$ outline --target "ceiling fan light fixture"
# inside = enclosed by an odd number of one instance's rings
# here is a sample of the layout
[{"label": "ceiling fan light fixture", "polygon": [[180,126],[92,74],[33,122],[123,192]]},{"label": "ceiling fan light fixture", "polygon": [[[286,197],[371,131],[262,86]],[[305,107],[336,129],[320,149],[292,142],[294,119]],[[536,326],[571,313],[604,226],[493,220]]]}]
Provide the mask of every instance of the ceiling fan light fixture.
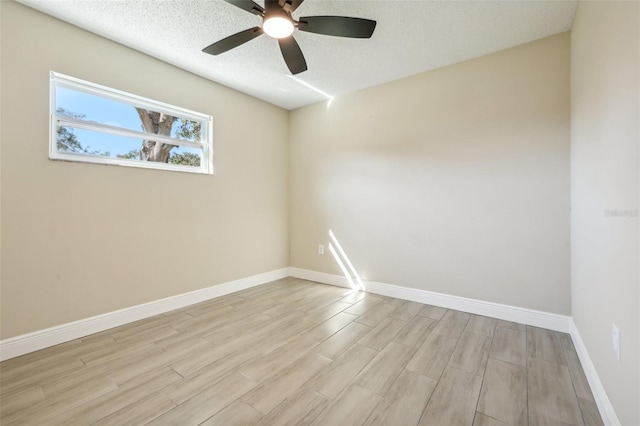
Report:
[{"label": "ceiling fan light fixture", "polygon": [[284,38],[289,36],[293,33],[294,29],[294,25],[292,21],[284,17],[279,16],[275,16],[264,20],[263,29],[266,34],[272,37],[277,39]]}]

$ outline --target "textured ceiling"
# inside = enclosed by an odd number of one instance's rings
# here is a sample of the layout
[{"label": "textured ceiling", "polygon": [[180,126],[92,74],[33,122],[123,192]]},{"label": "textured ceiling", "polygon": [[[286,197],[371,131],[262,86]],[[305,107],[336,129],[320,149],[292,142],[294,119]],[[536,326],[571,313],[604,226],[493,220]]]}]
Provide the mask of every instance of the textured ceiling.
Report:
[{"label": "textured ceiling", "polygon": [[212,80],[287,109],[292,109],[327,99],[306,85],[312,86],[329,95],[336,96],[466,60],[569,30],[572,24],[577,1],[517,1],[513,0],[465,1],[406,1],[306,0],[294,14],[294,18],[317,15],[336,15],[374,19],[378,23],[372,39],[346,39],[296,31],[294,35],[304,53],[309,70],[292,78],[281,56],[277,42],[265,35],[221,55],[211,56],[200,51],[206,46],[229,35],[261,24],[261,18],[219,0],[17,0],[26,5]]}]

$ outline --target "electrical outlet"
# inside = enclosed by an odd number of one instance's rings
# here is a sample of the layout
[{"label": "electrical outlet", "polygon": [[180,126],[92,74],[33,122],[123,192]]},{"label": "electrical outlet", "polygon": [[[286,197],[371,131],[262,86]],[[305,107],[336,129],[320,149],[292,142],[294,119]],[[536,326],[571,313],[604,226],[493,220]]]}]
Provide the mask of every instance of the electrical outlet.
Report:
[{"label": "electrical outlet", "polygon": [[319,255],[323,255],[324,253],[324,246],[323,244],[319,244],[318,247],[318,253]]},{"label": "electrical outlet", "polygon": [[616,325],[612,323],[612,340],[613,350],[615,354],[618,361],[620,361],[621,357],[620,350],[620,332]]}]

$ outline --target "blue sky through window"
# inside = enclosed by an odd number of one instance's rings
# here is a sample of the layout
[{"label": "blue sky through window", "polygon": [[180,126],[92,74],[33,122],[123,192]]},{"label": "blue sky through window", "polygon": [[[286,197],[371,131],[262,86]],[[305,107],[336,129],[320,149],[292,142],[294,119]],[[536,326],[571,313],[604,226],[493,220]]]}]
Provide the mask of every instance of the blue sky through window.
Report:
[{"label": "blue sky through window", "polygon": [[142,130],[140,119],[134,107],[126,104],[61,87],[56,87],[56,108],[63,108],[68,111],[73,113],[84,114],[87,121],[95,121],[104,124],[111,125],[138,131]]}]

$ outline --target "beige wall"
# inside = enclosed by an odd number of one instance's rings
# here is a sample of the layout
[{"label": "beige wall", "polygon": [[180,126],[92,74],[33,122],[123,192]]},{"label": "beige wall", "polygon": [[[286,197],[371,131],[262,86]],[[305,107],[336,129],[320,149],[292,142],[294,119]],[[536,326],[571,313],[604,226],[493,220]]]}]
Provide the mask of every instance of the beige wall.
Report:
[{"label": "beige wall", "polygon": [[[640,63],[640,8],[638,2],[580,2],[571,35],[571,105],[572,133],[571,141],[572,247],[571,261],[572,273],[572,315],[600,378],[622,424],[627,425],[640,425],[640,360],[640,285],[638,236],[639,179]],[[614,322],[621,331],[621,361],[617,361],[612,350],[611,329]],[[635,216],[607,216],[607,211],[635,211]]]},{"label": "beige wall", "polygon": [[362,277],[370,280],[563,314],[570,314],[569,241],[569,36],[568,32],[491,55],[337,98],[330,107],[323,103],[295,110],[290,115],[290,266],[340,274],[331,254],[317,255],[318,243],[328,244],[328,232],[331,228]]},{"label": "beige wall", "polygon": [[[2,2],[2,82],[1,121],[6,124],[1,129],[2,147],[1,179],[2,201],[2,326],[1,339],[288,266],[287,220],[287,112],[201,78],[13,2]],[[52,70],[214,116],[215,172],[214,176],[54,161],[48,160],[48,71]]]}]

